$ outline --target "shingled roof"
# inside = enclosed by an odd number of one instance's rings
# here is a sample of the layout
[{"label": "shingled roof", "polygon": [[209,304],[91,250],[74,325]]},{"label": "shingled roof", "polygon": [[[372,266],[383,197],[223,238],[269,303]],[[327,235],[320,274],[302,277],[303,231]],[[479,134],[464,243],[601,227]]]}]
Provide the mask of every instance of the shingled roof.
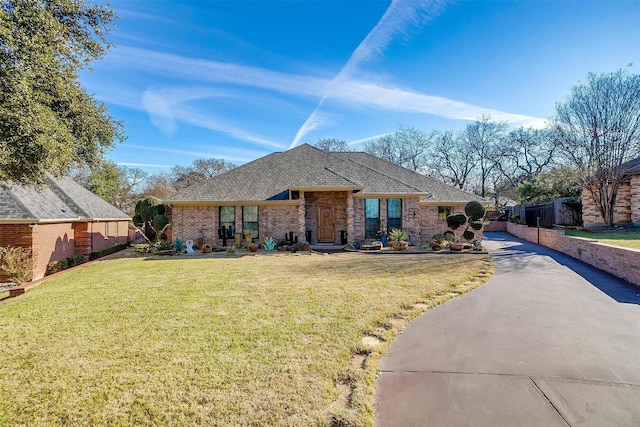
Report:
[{"label": "shingled roof", "polygon": [[7,185],[0,185],[0,222],[5,223],[28,222],[68,222],[92,220],[129,220],[130,217],[67,177],[59,178],[47,176],[46,184],[40,189],[33,186]]},{"label": "shingled roof", "polygon": [[623,164],[622,167],[625,171],[625,173],[629,175],[633,175],[640,174],[640,157],[637,158],[629,161]]},{"label": "shingled roof", "polygon": [[194,185],[168,196],[164,202],[171,203],[256,202],[276,200],[288,200],[288,190],[305,189],[360,190],[362,195],[415,195],[428,202],[451,203],[462,203],[472,200],[483,201],[477,196],[449,186],[434,179],[406,169],[363,152],[327,152],[311,146],[307,144],[303,144],[287,151],[273,153],[233,169],[209,180]]}]

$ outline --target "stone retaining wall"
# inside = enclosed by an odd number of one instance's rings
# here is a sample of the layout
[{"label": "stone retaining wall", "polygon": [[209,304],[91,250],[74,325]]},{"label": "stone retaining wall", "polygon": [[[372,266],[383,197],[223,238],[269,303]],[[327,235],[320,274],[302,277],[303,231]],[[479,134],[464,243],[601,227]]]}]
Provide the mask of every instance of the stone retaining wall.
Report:
[{"label": "stone retaining wall", "polygon": [[[540,228],[540,244],[555,250],[559,251],[626,280],[640,287],[640,250],[618,247],[600,243],[593,239],[568,236],[564,234],[564,230],[553,230]],[[516,237],[538,244],[538,229],[508,222],[507,231]]]}]

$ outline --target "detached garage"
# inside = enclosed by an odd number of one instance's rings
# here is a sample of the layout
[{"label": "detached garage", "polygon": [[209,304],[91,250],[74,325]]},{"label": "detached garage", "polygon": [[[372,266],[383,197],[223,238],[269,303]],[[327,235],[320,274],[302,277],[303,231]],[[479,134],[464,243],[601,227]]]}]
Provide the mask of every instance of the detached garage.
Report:
[{"label": "detached garage", "polygon": [[43,277],[50,262],[63,259],[76,254],[81,254],[87,261],[90,253],[114,244],[128,241],[128,224],[131,218],[69,178],[56,178],[48,175],[46,184],[40,188],[5,184],[0,187],[0,247],[14,246],[32,249],[33,258],[33,281]]}]

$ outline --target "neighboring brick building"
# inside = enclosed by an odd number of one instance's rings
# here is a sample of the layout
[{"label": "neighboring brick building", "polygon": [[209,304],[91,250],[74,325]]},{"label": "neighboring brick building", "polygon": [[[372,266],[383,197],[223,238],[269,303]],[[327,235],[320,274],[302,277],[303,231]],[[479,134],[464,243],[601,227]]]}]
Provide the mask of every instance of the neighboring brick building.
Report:
[{"label": "neighboring brick building", "polygon": [[262,242],[267,233],[277,240],[292,232],[297,239],[318,243],[338,244],[375,237],[376,231],[384,224],[387,229],[400,228],[409,231],[411,243],[423,242],[447,230],[445,217],[449,213],[463,211],[465,203],[472,200],[484,201],[478,197],[447,185],[437,180],[409,170],[362,152],[327,152],[305,144],[284,152],[273,153],[229,171],[206,182],[194,185],[171,195],[166,199],[171,225],[169,236],[194,240],[203,238],[206,243],[222,245],[221,233],[224,227],[230,239],[237,232],[252,231],[254,240]]},{"label": "neighboring brick building", "polygon": [[[614,223],[619,224],[632,224],[640,228],[640,157],[621,165],[626,171],[626,178],[621,184],[618,192],[614,209]],[[582,196],[583,200],[583,218],[584,228],[601,227],[604,223],[598,209],[595,204],[589,191],[583,190]]]},{"label": "neighboring brick building", "polygon": [[65,258],[75,254],[82,254],[87,260],[90,253],[118,242],[127,241],[129,216],[104,201],[69,178],[55,178],[48,175],[46,185],[40,189],[29,186],[20,186],[16,185],[0,186],[0,246],[17,246],[32,249],[34,259],[33,280],[43,277],[49,262]]}]

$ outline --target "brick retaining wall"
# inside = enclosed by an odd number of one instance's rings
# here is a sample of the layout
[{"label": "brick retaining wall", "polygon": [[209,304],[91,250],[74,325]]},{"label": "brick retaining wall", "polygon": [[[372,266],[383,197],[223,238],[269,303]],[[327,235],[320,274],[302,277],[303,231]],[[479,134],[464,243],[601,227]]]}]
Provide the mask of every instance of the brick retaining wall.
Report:
[{"label": "brick retaining wall", "polygon": [[[563,230],[540,229],[540,244],[573,257],[630,282],[640,287],[640,250],[618,247],[600,243],[593,239],[574,237],[565,235]],[[538,229],[508,222],[507,231],[518,238],[532,242],[538,243]]]}]

